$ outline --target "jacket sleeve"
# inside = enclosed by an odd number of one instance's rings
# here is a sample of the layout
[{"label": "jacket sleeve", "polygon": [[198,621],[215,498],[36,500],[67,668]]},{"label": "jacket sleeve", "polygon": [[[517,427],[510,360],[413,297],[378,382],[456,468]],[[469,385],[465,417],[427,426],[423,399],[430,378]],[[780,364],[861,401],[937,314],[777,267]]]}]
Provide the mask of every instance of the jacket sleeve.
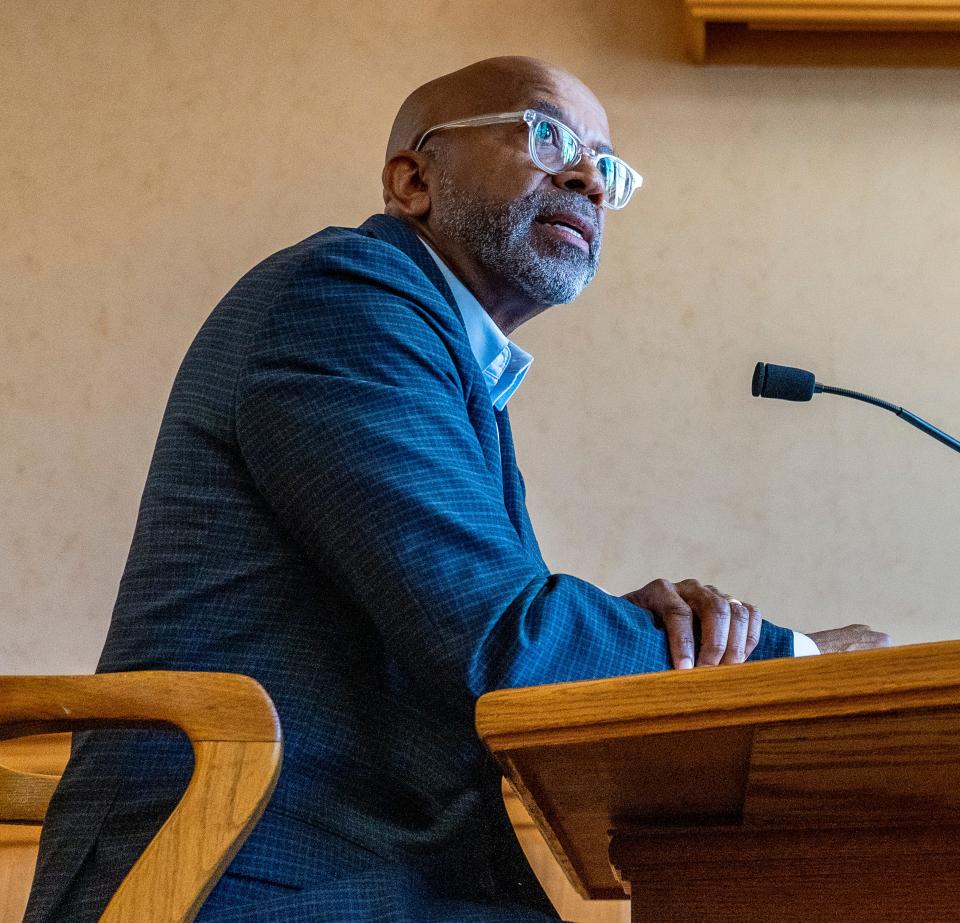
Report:
[{"label": "jacket sleeve", "polygon": [[[363,240],[325,248],[291,277],[255,335],[237,389],[237,434],[242,453],[259,489],[303,550],[375,621],[386,647],[409,677],[428,692],[470,700],[492,689],[669,669],[670,661],[664,633],[655,627],[650,613],[572,576],[545,573],[541,562],[524,550],[504,508],[500,482],[488,466],[467,411],[465,389],[443,330],[443,315],[450,313],[413,263],[389,245]],[[790,633],[765,624],[759,657],[792,654]]]}]

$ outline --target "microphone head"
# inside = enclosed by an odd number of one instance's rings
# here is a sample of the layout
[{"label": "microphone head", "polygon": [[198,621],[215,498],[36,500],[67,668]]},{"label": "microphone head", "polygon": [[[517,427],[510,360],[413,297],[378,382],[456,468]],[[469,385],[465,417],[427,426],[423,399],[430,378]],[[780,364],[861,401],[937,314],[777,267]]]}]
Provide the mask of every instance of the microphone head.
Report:
[{"label": "microphone head", "polygon": [[816,380],[813,373],[805,370],[760,362],[755,367],[752,383],[752,395],[756,396],[794,401],[810,401],[815,393]]}]

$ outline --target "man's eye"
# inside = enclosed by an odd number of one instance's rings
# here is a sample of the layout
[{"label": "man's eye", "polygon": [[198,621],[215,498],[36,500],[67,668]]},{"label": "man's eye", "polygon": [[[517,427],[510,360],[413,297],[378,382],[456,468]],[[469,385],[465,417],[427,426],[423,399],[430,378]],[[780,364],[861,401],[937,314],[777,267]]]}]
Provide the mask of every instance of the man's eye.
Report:
[{"label": "man's eye", "polygon": [[554,129],[548,122],[541,122],[537,128],[537,135],[538,141],[549,142],[554,140]]}]

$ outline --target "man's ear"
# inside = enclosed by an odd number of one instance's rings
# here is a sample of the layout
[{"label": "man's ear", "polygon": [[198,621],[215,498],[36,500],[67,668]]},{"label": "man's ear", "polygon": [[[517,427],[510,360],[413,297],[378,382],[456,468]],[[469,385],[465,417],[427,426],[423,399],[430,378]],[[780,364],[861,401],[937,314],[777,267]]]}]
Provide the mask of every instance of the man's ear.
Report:
[{"label": "man's ear", "polygon": [[384,197],[388,210],[395,210],[405,217],[422,219],[428,214],[431,204],[430,192],[424,175],[428,160],[425,155],[408,150],[395,153],[385,164],[382,174]]}]

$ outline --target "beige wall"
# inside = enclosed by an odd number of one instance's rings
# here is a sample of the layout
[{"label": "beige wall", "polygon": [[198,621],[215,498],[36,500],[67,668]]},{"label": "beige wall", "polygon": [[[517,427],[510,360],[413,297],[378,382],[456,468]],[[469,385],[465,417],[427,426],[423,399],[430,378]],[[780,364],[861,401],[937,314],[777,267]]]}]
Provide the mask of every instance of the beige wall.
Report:
[{"label": "beige wall", "polygon": [[0,17],[0,673],[92,670],[105,632],[166,394],[183,352],[216,299],[256,260],[330,223],[353,224],[379,208],[380,154],[392,115],[408,89],[481,56],[510,52],[531,53],[565,64],[588,82],[607,105],[617,144],[648,180],[629,210],[610,216],[603,271],[582,299],[533,321],[517,337],[538,359],[512,409],[532,512],[549,562],[621,593],[658,576],[696,576],[759,603],[780,623],[811,629],[859,620],[877,623],[903,642],[955,637],[957,606],[953,583],[960,530],[960,458],[880,411],[826,397],[806,406],[752,400],[747,381],[757,358],[812,367],[823,380],[885,394],[952,430],[960,430],[957,348],[960,338],[960,71],[696,69],[682,60],[678,3],[658,0],[532,3],[470,2],[72,2],[6,1]]}]

